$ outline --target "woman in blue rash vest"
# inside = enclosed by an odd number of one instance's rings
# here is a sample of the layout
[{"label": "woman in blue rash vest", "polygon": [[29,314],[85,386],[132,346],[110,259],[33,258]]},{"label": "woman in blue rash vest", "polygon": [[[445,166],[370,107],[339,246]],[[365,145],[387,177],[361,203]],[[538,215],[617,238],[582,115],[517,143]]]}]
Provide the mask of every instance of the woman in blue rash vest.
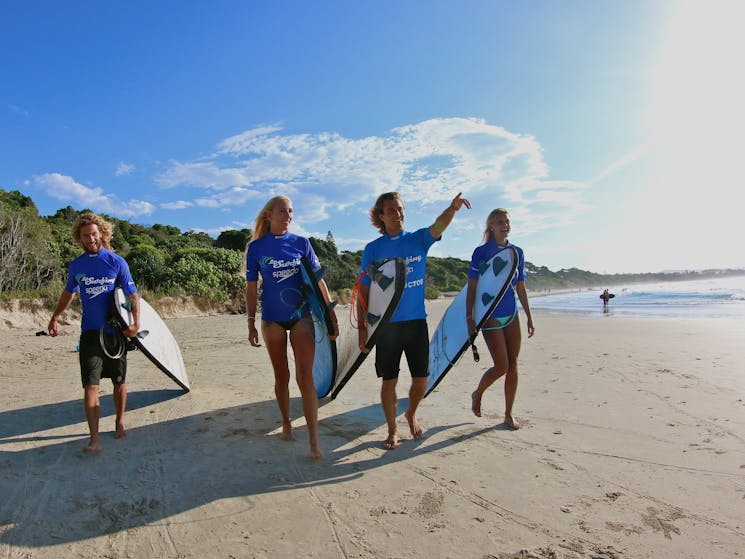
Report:
[{"label": "woman in blue rash vest", "polygon": [[535,331],[525,286],[525,261],[522,249],[510,243],[507,239],[510,232],[510,224],[509,213],[503,207],[492,211],[487,218],[483,244],[474,249],[468,275],[468,286],[466,304],[468,333],[473,336],[476,326],[472,317],[479,275],[480,266],[498,252],[509,246],[514,246],[518,255],[518,266],[512,284],[483,327],[482,333],[493,360],[493,366],[485,372],[472,396],[472,411],[477,417],[481,417],[481,401],[485,390],[501,377],[505,375],[505,414],[504,423],[514,429],[519,429],[519,424],[512,415],[512,411],[518,384],[518,367],[517,362],[521,344],[521,331],[516,300],[518,298],[527,318],[528,338],[532,337]]},{"label": "woman in blue rash vest", "polygon": [[[282,418],[282,440],[293,440],[290,412],[289,380],[290,374],[287,353],[288,331],[295,361],[296,380],[301,392],[303,412],[308,427],[311,459],[322,457],[318,436],[318,401],[313,379],[313,367],[315,347],[314,328],[308,308],[302,306],[301,284],[301,257],[305,256],[315,271],[321,266],[308,239],[288,232],[293,218],[292,201],[285,196],[277,196],[269,200],[257,216],[252,238],[246,250],[246,307],[248,319],[248,342],[255,347],[260,347],[256,325],[258,275],[262,276],[261,319],[262,336],[265,341],[275,375],[275,393]],[[325,282],[321,278],[318,282],[327,304],[330,298]],[[333,340],[338,334],[338,326],[329,337]],[[337,319],[332,309],[332,319],[336,325]]]}]

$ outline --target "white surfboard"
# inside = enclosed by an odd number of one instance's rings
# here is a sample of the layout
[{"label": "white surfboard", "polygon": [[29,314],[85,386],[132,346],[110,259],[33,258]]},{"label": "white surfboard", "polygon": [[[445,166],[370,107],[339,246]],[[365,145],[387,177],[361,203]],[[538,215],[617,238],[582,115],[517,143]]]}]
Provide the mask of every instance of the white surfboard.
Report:
[{"label": "white surfboard", "polygon": [[518,258],[516,250],[509,246],[498,253],[482,266],[481,273],[478,281],[473,313],[473,318],[476,325],[476,331],[473,337],[469,337],[466,319],[466,307],[467,283],[448,307],[430,341],[429,352],[429,374],[425,397],[430,394],[457,362],[462,353],[472,344],[479,331],[506,293],[516,272]]},{"label": "white surfboard", "polygon": [[[387,323],[395,311],[404,290],[406,279],[406,268],[405,261],[401,258],[391,258],[378,265],[370,267],[367,271],[372,281],[370,285],[366,320],[367,336],[366,348],[371,351],[376,342],[376,334],[381,326]],[[350,334],[345,340],[344,348],[339,358],[339,370],[338,381],[331,394],[331,399],[335,398],[364,361],[368,354],[360,351],[358,345],[357,330],[353,329]]]},{"label": "white surfboard", "polygon": [[[179,385],[183,389],[188,392],[190,388],[181,352],[178,343],[160,316],[144,299],[140,296],[140,331],[137,336],[131,339],[149,360]],[[114,305],[117,318],[123,328],[131,324],[133,320],[129,301],[121,288],[117,288],[114,293]]]},{"label": "white surfboard", "polygon": [[314,385],[319,398],[325,397],[332,389],[337,373],[337,360],[336,341],[328,339],[328,333],[334,329],[330,312],[333,306],[326,304],[318,283],[323,274],[323,268],[314,271],[306,257],[301,258],[301,270],[303,281],[303,299],[308,306],[314,323],[315,348],[313,370]]}]

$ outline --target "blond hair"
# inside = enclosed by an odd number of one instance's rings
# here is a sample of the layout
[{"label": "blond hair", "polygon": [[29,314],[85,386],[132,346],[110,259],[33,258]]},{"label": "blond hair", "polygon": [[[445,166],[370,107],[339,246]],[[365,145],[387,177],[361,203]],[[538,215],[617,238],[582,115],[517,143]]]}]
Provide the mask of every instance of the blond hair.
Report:
[{"label": "blond hair", "polygon": [[291,199],[285,196],[280,195],[272,198],[267,202],[257,215],[251,239],[249,243],[259,239],[269,233],[270,227],[270,222],[267,213],[271,211],[276,203],[282,200],[289,202],[291,205]]},{"label": "blond hair", "polygon": [[499,215],[504,215],[509,217],[509,211],[503,208],[496,208],[490,212],[486,220],[486,225],[484,233],[483,242],[484,244],[493,239],[494,237],[492,230],[490,228],[490,223]]},{"label": "blond hair", "polygon": [[385,225],[380,216],[384,210],[384,202],[390,200],[398,200],[402,201],[401,195],[397,192],[388,192],[380,195],[377,199],[374,206],[370,209],[369,214],[370,220],[373,226],[377,228],[382,235],[386,233]]},{"label": "blond hair", "polygon": [[89,225],[96,225],[100,234],[102,244],[106,249],[111,250],[110,242],[113,232],[113,225],[102,217],[91,212],[82,212],[73,224],[71,230],[72,237],[74,242],[82,246],[80,231],[82,227]]}]

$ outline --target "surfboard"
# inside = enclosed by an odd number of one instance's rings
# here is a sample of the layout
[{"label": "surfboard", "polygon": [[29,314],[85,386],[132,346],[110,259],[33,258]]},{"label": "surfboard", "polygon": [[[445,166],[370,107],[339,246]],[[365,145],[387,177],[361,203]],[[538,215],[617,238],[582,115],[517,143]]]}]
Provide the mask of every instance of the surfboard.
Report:
[{"label": "surfboard", "polygon": [[[367,338],[365,346],[369,351],[375,346],[378,330],[388,322],[395,311],[405,288],[406,278],[406,266],[403,258],[392,258],[370,267],[366,271],[372,281],[370,285],[366,318]],[[358,369],[368,354],[359,350],[357,332],[353,329],[346,339],[345,350],[340,360],[339,370],[341,371],[338,382],[331,394],[332,399],[336,398],[339,393]]]},{"label": "surfboard", "polygon": [[[610,299],[615,297],[615,294],[609,294],[606,296],[602,294],[599,297],[604,300],[606,300]],[[607,296],[607,299],[606,298]]]},{"label": "surfboard", "polygon": [[[131,340],[154,365],[172,379],[186,392],[190,391],[189,383],[180,349],[176,340],[158,313],[140,296],[140,332]],[[126,297],[122,289],[118,287],[114,292],[114,303],[115,317],[123,329],[132,323],[131,303]]]},{"label": "surfboard", "polygon": [[314,323],[315,349],[313,371],[314,384],[319,398],[325,397],[332,389],[337,374],[337,359],[336,342],[328,338],[328,333],[333,331],[334,327],[330,312],[333,306],[326,304],[318,283],[323,276],[324,268],[314,271],[310,263],[306,258],[301,257],[301,270],[303,282],[303,299],[308,306]]},{"label": "surfboard", "polygon": [[473,313],[476,330],[473,337],[469,337],[466,319],[466,307],[467,283],[449,305],[430,340],[429,351],[429,374],[425,397],[431,393],[455,365],[464,351],[473,344],[476,336],[507,291],[516,272],[518,261],[517,251],[509,246],[496,254],[481,267]]}]

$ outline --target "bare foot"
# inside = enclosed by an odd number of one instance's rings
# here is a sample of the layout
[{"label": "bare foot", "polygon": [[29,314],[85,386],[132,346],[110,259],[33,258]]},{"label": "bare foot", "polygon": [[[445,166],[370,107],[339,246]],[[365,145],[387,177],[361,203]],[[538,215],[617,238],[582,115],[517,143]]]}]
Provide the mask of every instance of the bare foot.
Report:
[{"label": "bare foot", "polygon": [[316,460],[322,458],[323,454],[320,449],[318,445],[311,445],[310,450],[310,457],[312,460]]},{"label": "bare foot", "polygon": [[97,453],[102,450],[99,439],[91,437],[88,445],[83,448],[83,452],[88,454]]},{"label": "bare foot", "polygon": [[124,424],[118,424],[115,429],[114,438],[117,439],[125,438],[127,436],[126,433]]},{"label": "bare foot", "polygon": [[282,440],[289,441],[293,441],[294,437],[292,432],[292,428],[290,423],[283,423],[282,430],[280,437]]},{"label": "bare foot", "polygon": [[471,398],[472,396],[472,411],[476,417],[481,417],[481,395],[477,394],[477,392],[473,392]]},{"label": "bare foot", "polygon": [[520,423],[509,414],[506,414],[504,419],[504,423],[511,428],[511,429],[516,430],[520,428]]},{"label": "bare foot", "polygon": [[390,450],[398,446],[399,442],[399,438],[397,433],[389,434],[388,438],[383,442],[383,449]]},{"label": "bare foot", "polygon": [[409,412],[405,412],[405,416],[409,424],[410,429],[412,436],[415,440],[421,439],[423,434],[423,429],[417,421],[415,417],[410,416]]}]

